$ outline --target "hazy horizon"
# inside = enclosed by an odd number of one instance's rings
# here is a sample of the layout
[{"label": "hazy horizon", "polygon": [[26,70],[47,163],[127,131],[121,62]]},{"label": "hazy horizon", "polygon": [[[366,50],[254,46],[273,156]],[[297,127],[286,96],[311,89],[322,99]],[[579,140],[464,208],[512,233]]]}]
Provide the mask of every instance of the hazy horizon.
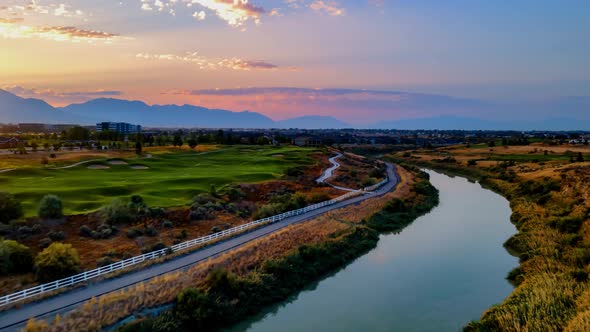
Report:
[{"label": "hazy horizon", "polygon": [[[0,0],[0,87],[22,97],[41,99],[58,107],[102,97],[144,101],[149,104],[186,104],[237,111],[250,110],[278,120],[308,115],[332,116],[351,123],[443,116],[500,119],[507,116],[522,120],[535,117],[543,119],[558,117],[589,120],[587,103],[568,103],[566,108],[545,105],[574,96],[590,100],[590,46],[583,41],[590,31],[590,3],[578,0],[543,4],[530,0],[513,3],[492,3],[462,0],[450,2],[433,1],[329,0],[254,0],[237,2],[226,0],[138,0],[114,3],[98,3],[82,0]],[[400,104],[404,95],[373,93],[373,91],[401,91],[410,94],[440,95],[487,104],[494,104],[494,108],[446,109],[407,108]],[[333,93],[341,89],[350,89],[350,94]]]}]

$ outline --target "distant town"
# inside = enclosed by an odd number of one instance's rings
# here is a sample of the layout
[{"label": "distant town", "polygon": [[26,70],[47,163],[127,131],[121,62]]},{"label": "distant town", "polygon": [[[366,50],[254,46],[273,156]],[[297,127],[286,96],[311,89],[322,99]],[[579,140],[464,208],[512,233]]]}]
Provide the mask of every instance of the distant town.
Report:
[{"label": "distant town", "polygon": [[404,146],[409,148],[426,147],[438,147],[465,143],[470,144],[483,144],[495,145],[496,140],[512,145],[525,145],[529,143],[541,141],[556,145],[571,144],[589,145],[590,139],[590,131],[518,131],[408,130],[328,129],[320,130],[298,129],[248,129],[226,128],[143,128],[139,125],[114,122],[101,122],[93,126],[80,126],[72,124],[46,124],[38,123],[0,124],[0,149],[23,154],[40,150],[49,151],[91,149],[120,149],[135,148],[139,143],[143,146],[175,146],[205,144],[227,144],[270,145],[291,144],[303,147],[333,146],[338,147],[353,147],[357,145],[369,145],[378,148],[387,145]]}]

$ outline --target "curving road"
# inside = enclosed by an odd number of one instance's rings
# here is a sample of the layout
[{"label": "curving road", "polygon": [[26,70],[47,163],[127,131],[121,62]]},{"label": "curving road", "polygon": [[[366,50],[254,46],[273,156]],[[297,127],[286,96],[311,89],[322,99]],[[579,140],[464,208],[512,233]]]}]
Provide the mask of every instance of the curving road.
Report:
[{"label": "curving road", "polygon": [[375,197],[381,196],[395,189],[398,183],[398,176],[392,164],[386,163],[388,176],[390,181],[382,187],[373,192],[359,196],[301,215],[288,218],[281,221],[229,239],[197,251],[192,252],[171,260],[139,270],[130,272],[115,278],[91,283],[87,286],[74,289],[53,297],[26,304],[20,307],[0,313],[0,331],[18,331],[24,327],[28,319],[34,317],[38,319],[50,319],[57,314],[63,315],[74,309],[79,305],[93,297],[97,297],[153,278],[161,275],[186,268],[240,246],[246,243],[267,235],[292,224],[303,222],[330,211],[354,204]]},{"label": "curving road", "polygon": [[330,158],[329,160],[332,164],[333,165],[329,168],[324,170],[321,176],[317,179],[316,180],[317,183],[324,183],[336,189],[344,191],[355,192],[359,191],[361,190],[355,189],[354,189],[338,186],[329,183],[326,181],[332,177],[333,177],[335,170],[339,168],[341,165],[336,160],[343,156],[341,153],[337,153],[337,155]]}]

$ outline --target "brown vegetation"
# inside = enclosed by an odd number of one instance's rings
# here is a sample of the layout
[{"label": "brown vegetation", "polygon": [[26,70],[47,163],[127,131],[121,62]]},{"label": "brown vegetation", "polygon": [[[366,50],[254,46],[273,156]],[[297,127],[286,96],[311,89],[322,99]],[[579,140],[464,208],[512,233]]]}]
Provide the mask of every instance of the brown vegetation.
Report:
[{"label": "brown vegetation", "polygon": [[[397,153],[393,158],[445,171],[457,172],[478,178],[486,185],[504,195],[510,200],[512,211],[511,219],[520,232],[506,243],[507,248],[520,257],[520,267],[512,271],[508,277],[517,287],[505,301],[484,313],[480,321],[469,324],[465,331],[590,331],[590,285],[589,281],[590,265],[590,171],[590,163],[559,160],[546,160],[542,162],[532,162],[524,159],[510,161],[511,154],[536,153],[545,154],[539,146],[497,147],[492,150],[455,147],[426,151],[417,151],[410,153]],[[466,160],[483,155],[494,157],[500,154],[509,161],[484,164],[478,161],[475,165],[467,166]],[[574,147],[546,147],[562,154]],[[589,151],[587,147],[576,147],[583,150]],[[447,158],[444,162],[440,161],[442,157]]]},{"label": "brown vegetation", "polygon": [[[266,237],[255,240],[239,248],[191,267],[186,270],[165,275],[123,290],[93,299],[58,321],[51,324],[50,328],[42,328],[43,331],[98,331],[101,327],[113,324],[139,310],[173,302],[177,294],[185,288],[202,286],[209,272],[220,267],[239,276],[245,275],[261,266],[264,261],[287,256],[303,244],[311,245],[323,242],[335,234],[348,230],[357,223],[371,216],[381,209],[391,199],[405,195],[410,191],[414,175],[398,167],[402,181],[395,192],[334,211],[304,223],[291,225]],[[30,322],[32,332],[34,326],[41,326],[44,322]]]}]

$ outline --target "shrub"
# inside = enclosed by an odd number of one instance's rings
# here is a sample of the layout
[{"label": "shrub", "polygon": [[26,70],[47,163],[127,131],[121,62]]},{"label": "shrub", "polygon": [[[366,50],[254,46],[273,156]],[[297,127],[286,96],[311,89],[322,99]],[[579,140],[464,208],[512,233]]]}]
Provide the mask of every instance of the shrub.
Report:
[{"label": "shrub", "polygon": [[23,214],[22,208],[20,202],[15,199],[13,195],[5,192],[0,192],[0,223],[6,223],[12,220],[19,219]]},{"label": "shrub", "polygon": [[56,243],[52,243],[51,245],[38,254],[35,260],[36,277],[39,282],[47,282],[63,278],[78,273],[80,270],[80,260],[77,252],[70,244]]},{"label": "shrub", "polygon": [[369,173],[369,177],[375,178],[379,178],[383,177],[384,173],[384,170],[381,168],[374,168],[376,169],[372,169]]},{"label": "shrub", "polygon": [[44,249],[50,246],[53,242],[50,238],[44,238],[40,240],[39,241],[39,247],[43,249]]},{"label": "shrub", "polygon": [[132,229],[127,230],[126,236],[131,239],[133,239],[143,235],[143,233],[140,229],[134,228],[130,228]]},{"label": "shrub", "polygon": [[30,248],[12,240],[0,240],[0,274],[15,273],[23,273],[31,270],[33,261],[33,257]]},{"label": "shrub", "polygon": [[103,208],[102,212],[104,217],[106,221],[109,225],[129,223],[135,220],[134,215],[130,211],[128,207],[119,199],[114,199],[111,203]]},{"label": "shrub", "polygon": [[374,179],[369,177],[366,177],[362,182],[362,186],[364,187],[368,187],[374,185],[376,183]]},{"label": "shrub", "polygon": [[38,211],[39,217],[46,219],[57,219],[63,217],[63,206],[62,202],[60,198],[54,195],[45,195],[42,199],[39,206]]},{"label": "shrub", "polygon": [[197,330],[206,330],[212,328],[208,323],[217,313],[216,303],[198,289],[194,288],[189,288],[180,292],[177,297],[174,312],[176,318],[183,326],[192,326]]},{"label": "shrub", "polygon": [[113,260],[111,257],[106,256],[99,259],[98,259],[96,263],[97,267],[101,267],[109,265],[115,262]]},{"label": "shrub", "polygon": [[81,236],[91,238],[92,236],[92,229],[86,225],[82,225],[80,228],[80,234]]},{"label": "shrub", "polygon": [[150,226],[145,229],[145,233],[147,236],[154,237],[158,235],[158,231],[153,227]]},{"label": "shrub", "polygon": [[153,208],[149,208],[149,213],[150,217],[155,218],[162,218],[166,216],[166,212],[165,209],[159,207],[155,207]]},{"label": "shrub", "polygon": [[42,232],[42,226],[39,224],[34,224],[31,229],[32,233],[34,234],[38,234]]},{"label": "shrub", "polygon": [[167,248],[167,246],[161,242],[159,242],[149,247],[145,247],[142,249],[142,253],[144,254],[155,251],[161,250]]},{"label": "shrub", "polygon": [[188,237],[188,233],[187,231],[183,229],[181,232],[176,235],[176,238],[179,239],[186,239]]},{"label": "shrub", "polygon": [[213,219],[214,217],[211,210],[203,206],[199,206],[190,211],[189,218],[192,220],[200,220]]},{"label": "shrub", "polygon": [[476,166],[477,164],[477,160],[473,159],[469,159],[471,160],[468,160],[468,166]]},{"label": "shrub", "polygon": [[146,208],[146,204],[144,202],[143,198],[139,195],[132,195],[130,199],[130,203],[128,204],[129,208],[133,210],[137,210]]},{"label": "shrub", "polygon": [[56,242],[57,241],[61,241],[65,239],[65,234],[61,231],[52,231],[47,234],[47,238],[48,236],[52,241]]},{"label": "shrub", "polygon": [[32,234],[32,228],[28,226],[20,226],[17,230],[17,237],[20,239],[24,239],[30,237]]},{"label": "shrub", "polygon": [[161,225],[163,226],[161,227],[168,228],[173,228],[174,226],[173,222],[172,222],[168,220],[164,220]]}]

